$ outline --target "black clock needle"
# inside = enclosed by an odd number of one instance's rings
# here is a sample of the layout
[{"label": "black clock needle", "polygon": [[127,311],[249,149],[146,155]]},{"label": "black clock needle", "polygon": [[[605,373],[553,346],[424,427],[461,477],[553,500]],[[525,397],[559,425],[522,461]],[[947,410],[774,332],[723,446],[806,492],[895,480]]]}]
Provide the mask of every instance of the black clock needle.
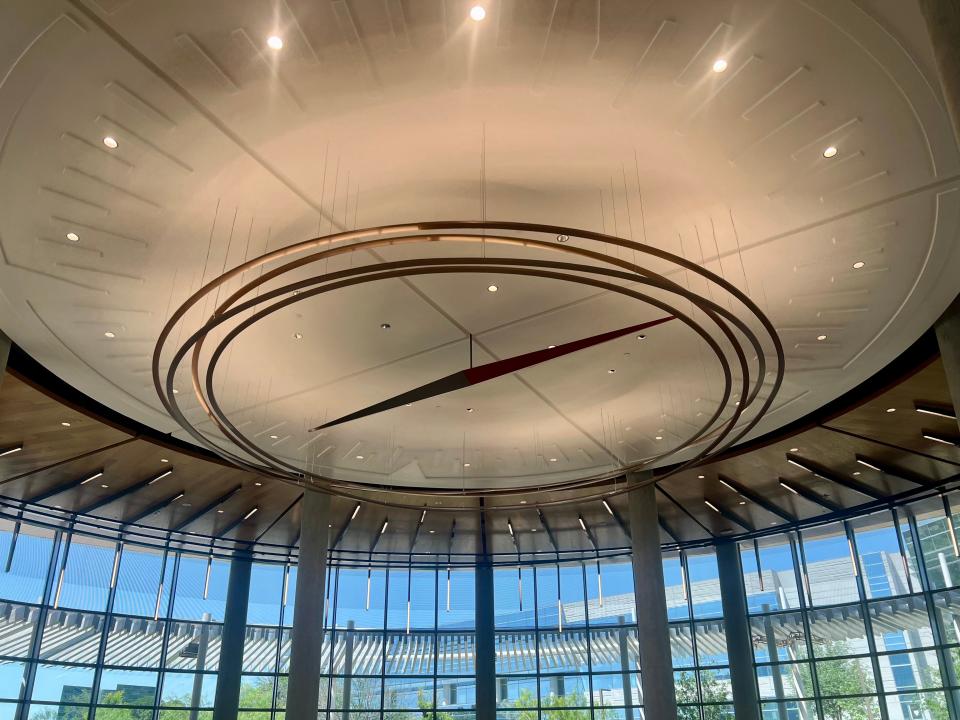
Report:
[{"label": "black clock needle", "polygon": [[401,406],[481,383],[550,360],[670,321],[674,316],[670,316],[652,321],[627,327],[562,344],[552,348],[534,351],[509,358],[462,370],[313,428],[310,432],[327,428]]}]

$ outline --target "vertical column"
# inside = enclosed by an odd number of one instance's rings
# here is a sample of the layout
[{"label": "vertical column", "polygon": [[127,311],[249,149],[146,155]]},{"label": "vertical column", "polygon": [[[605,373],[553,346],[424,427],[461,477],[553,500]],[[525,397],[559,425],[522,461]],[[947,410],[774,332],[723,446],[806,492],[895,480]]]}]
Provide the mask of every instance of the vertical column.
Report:
[{"label": "vertical column", "polygon": [[292,720],[316,720],[319,703],[325,589],[330,517],[330,498],[328,494],[306,489],[302,500],[300,544],[294,620],[291,636],[291,654],[286,717]]},{"label": "vertical column", "polygon": [[[951,305],[935,325],[936,333],[953,406],[960,413],[960,296]],[[960,77],[957,77],[958,89],[960,93]],[[960,65],[956,70],[960,75]],[[958,416],[958,425],[960,425],[960,416]]]},{"label": "vertical column", "polygon": [[919,7],[925,19],[933,49],[948,112],[953,122],[955,133],[960,141],[960,45],[956,42],[960,34],[960,5],[954,0],[919,0]]},{"label": "vertical column", "polygon": [[202,615],[203,625],[201,625],[200,634],[198,644],[198,651],[196,665],[197,673],[194,677],[191,695],[191,709],[189,715],[189,720],[198,720],[199,716],[199,710],[202,700],[202,691],[204,676],[201,672],[206,666],[206,659],[209,643],[209,623],[211,619],[211,614],[205,611]]},{"label": "vertical column", "polygon": [[625,709],[624,716],[626,720],[634,720],[633,708],[632,679],[628,640],[628,631],[626,627],[621,627],[626,624],[626,616],[618,616],[618,622],[621,626],[618,633],[620,661],[621,667],[621,681],[624,699]]},{"label": "vertical column", "polygon": [[[737,543],[724,541],[716,546],[719,581],[730,668],[734,713],[737,720],[759,720],[759,699],[755,680],[751,637],[747,614],[747,607]],[[775,655],[771,660],[777,660]]]},{"label": "vertical column", "polygon": [[11,346],[11,340],[0,330],[0,388],[2,388],[3,380]]},{"label": "vertical column", "polygon": [[475,573],[476,673],[476,720],[495,720],[496,714],[494,607],[494,593],[493,568],[486,541],[485,515],[481,509],[480,520],[480,550]]},{"label": "vertical column", "polygon": [[[762,607],[763,614],[764,635],[768,656],[772,662],[776,662],[779,657],[774,628],[769,615],[771,607],[767,602]],[[783,701],[785,697],[782,676],[777,667],[772,668],[772,675],[775,697],[779,701]],[[777,716],[778,720],[788,720],[786,706],[782,702],[777,704]]]},{"label": "vertical column", "polygon": [[632,558],[638,627],[642,686],[645,717],[660,720],[676,720],[677,714],[661,551],[659,524],[654,483],[639,484],[650,479],[650,473],[629,473],[627,482],[639,486],[628,494],[630,527],[632,538]]},{"label": "vertical column", "polygon": [[345,641],[344,666],[343,672],[344,674],[342,690],[342,716],[343,720],[349,720],[351,703],[352,687],[352,679],[354,671],[354,637],[355,621],[349,620],[347,626]]},{"label": "vertical column", "polygon": [[244,644],[252,562],[251,556],[248,551],[234,556],[230,569],[221,642],[220,664],[214,704],[213,720],[236,720],[238,714],[241,680],[242,660]]}]

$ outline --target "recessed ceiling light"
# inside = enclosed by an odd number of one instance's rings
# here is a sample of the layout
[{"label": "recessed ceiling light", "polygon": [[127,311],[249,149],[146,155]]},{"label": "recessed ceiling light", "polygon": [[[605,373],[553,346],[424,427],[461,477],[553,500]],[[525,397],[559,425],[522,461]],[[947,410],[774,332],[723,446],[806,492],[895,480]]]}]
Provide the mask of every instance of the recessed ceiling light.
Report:
[{"label": "recessed ceiling light", "polygon": [[569,236],[564,234],[561,234],[557,236],[557,241],[561,243],[565,243],[569,240]]},{"label": "recessed ceiling light", "polygon": [[556,348],[556,345],[550,344],[552,345],[548,345],[547,349],[552,349]]},{"label": "recessed ceiling light", "polygon": [[489,292],[494,293],[498,291],[499,289],[497,285],[493,284],[490,284],[487,289]]},{"label": "recessed ceiling light", "polygon": [[524,505],[527,504],[527,500],[520,500],[520,504]]},{"label": "recessed ceiling light", "polygon": [[703,475],[697,475],[698,479],[705,479],[705,476]]},{"label": "recessed ceiling light", "polygon": [[78,242],[80,238],[78,234],[74,232],[70,232],[66,233],[66,237],[69,241],[74,242]]},{"label": "recessed ceiling light", "polygon": [[275,434],[272,434],[268,436],[271,439],[275,439],[273,440],[279,439],[279,436]]},{"label": "recessed ceiling light", "polygon": [[656,438],[655,439],[659,441],[663,439],[663,437],[659,435],[658,435],[654,437]]},{"label": "recessed ceiling light", "polygon": [[478,22],[484,20],[486,16],[486,11],[484,7],[480,5],[476,5],[471,8],[469,13],[472,20]]},{"label": "recessed ceiling light", "polygon": [[116,337],[115,333],[111,331],[105,331],[103,336],[109,339],[112,339]]},{"label": "recessed ceiling light", "polygon": [[112,149],[116,149],[118,146],[118,141],[114,137],[110,136],[103,137],[103,143],[107,148]]},{"label": "recessed ceiling light", "polygon": [[745,505],[746,503],[745,501],[741,501],[740,500],[739,505]]},{"label": "recessed ceiling light", "polygon": [[853,264],[853,269],[860,269],[864,267],[866,262],[862,261],[858,261]]},{"label": "recessed ceiling light", "polygon": [[180,504],[183,506],[188,508],[193,506],[191,505],[193,504],[185,502]]},{"label": "recessed ceiling light", "polygon": [[262,482],[254,482],[255,486],[259,487],[262,486]]},{"label": "recessed ceiling light", "polygon": [[614,369],[608,369],[608,373],[611,374],[615,373],[617,371]]},{"label": "recessed ceiling light", "polygon": [[894,407],[889,407],[891,408],[887,408],[886,411],[888,413],[892,413],[896,411],[896,408]]},{"label": "recessed ceiling light", "polygon": [[179,394],[179,389],[175,388],[173,390],[174,395],[175,394]]},{"label": "recessed ceiling light", "polygon": [[641,341],[646,339],[646,336],[643,334],[639,334],[641,335],[637,335],[637,340],[641,340]]},{"label": "recessed ceiling light", "polygon": [[795,447],[793,447],[789,449],[789,451],[794,453],[799,451],[799,448]]},{"label": "recessed ceiling light", "polygon": [[160,461],[162,463],[167,463],[170,461],[166,458],[161,458]]},{"label": "recessed ceiling light", "polygon": [[828,159],[832,158],[838,154],[838,148],[834,146],[829,146],[823,150],[823,157]]},{"label": "recessed ceiling light", "polygon": [[389,323],[381,323],[380,326],[381,329],[387,330],[391,328],[391,324]]},{"label": "recessed ceiling light", "polygon": [[727,69],[728,65],[727,61],[723,58],[719,58],[713,63],[712,68],[715,73],[722,73]]},{"label": "recessed ceiling light", "polygon": [[274,50],[279,50],[283,48],[284,44],[283,39],[276,35],[272,35],[267,38],[267,46]]},{"label": "recessed ceiling light", "polygon": [[462,464],[464,468],[469,468],[471,465],[472,464],[468,462],[466,462]]},{"label": "recessed ceiling light", "polygon": [[222,509],[218,509],[217,512],[219,514],[223,514],[224,512],[224,510]]},{"label": "recessed ceiling light", "polygon": [[470,413],[474,412],[474,409],[472,407],[468,407],[467,409],[466,407],[466,412]]},{"label": "recessed ceiling light", "polygon": [[298,332],[293,333],[293,338],[297,340],[301,340],[303,337],[302,333]]},{"label": "recessed ceiling light", "polygon": [[559,459],[555,457],[551,457],[550,459],[549,457],[549,462],[557,462],[558,460]]},{"label": "recessed ceiling light", "polygon": [[64,421],[59,424],[64,427],[71,427],[71,423],[66,421]]},{"label": "recessed ceiling light", "polygon": [[357,455],[356,454],[355,459],[359,460],[363,460],[364,459],[364,455]]},{"label": "recessed ceiling light", "polygon": [[435,534],[435,530],[433,529],[428,530],[429,534]]},{"label": "recessed ceiling light", "polygon": [[531,528],[531,532],[537,532],[537,528]]},{"label": "recessed ceiling light", "polygon": [[823,341],[827,339],[827,335],[823,334],[819,335],[818,335],[816,339],[819,341]]},{"label": "recessed ceiling light", "polygon": [[101,484],[100,487],[105,489],[110,487],[109,486],[108,484],[107,484]]},{"label": "recessed ceiling light", "polygon": [[862,473],[859,471],[855,471],[851,474],[854,476],[858,476]]}]

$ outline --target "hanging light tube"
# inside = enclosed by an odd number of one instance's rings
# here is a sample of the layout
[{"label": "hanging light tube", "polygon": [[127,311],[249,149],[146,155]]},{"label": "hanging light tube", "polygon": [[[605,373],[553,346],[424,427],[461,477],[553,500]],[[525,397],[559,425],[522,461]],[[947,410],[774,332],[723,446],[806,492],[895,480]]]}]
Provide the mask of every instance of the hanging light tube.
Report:
[{"label": "hanging light tube", "polygon": [[708,500],[704,500],[705,505],[707,506],[715,512],[720,513],[720,510],[712,503]]},{"label": "hanging light tube", "polygon": [[918,413],[924,414],[951,420],[957,420],[957,416],[955,412],[951,412],[947,410],[933,406],[916,404],[914,410]]},{"label": "hanging light tube", "polygon": [[259,508],[258,507],[254,507],[251,509],[244,515],[243,520],[246,520],[253,516],[254,514],[258,512]]},{"label": "hanging light tube", "polygon": [[852,539],[848,536],[847,540],[849,553],[854,575],[855,576],[859,575],[857,564],[856,555],[854,550],[853,543]]},{"label": "hanging light tube", "polygon": [[810,473],[815,474],[815,470],[812,469],[806,465],[798,461],[791,458],[787,457],[787,462],[793,465]]},{"label": "hanging light tube", "polygon": [[372,566],[368,565],[368,571],[367,578],[366,591],[365,610],[370,610],[371,590],[371,582]]},{"label": "hanging light tube", "polygon": [[446,612],[451,612],[451,569],[449,565],[447,566],[446,589]]},{"label": "hanging light tube", "polygon": [[388,519],[385,519],[381,528],[380,531],[379,535],[383,535],[386,531],[388,526]]},{"label": "hanging light tube", "polygon": [[282,606],[286,608],[288,601],[288,593],[289,583],[290,565],[286,563],[284,567],[284,572],[282,592]]},{"label": "hanging light tube", "polygon": [[212,565],[212,553],[208,556],[205,574],[204,586],[203,593],[203,599],[207,600],[208,596]]},{"label": "hanging light tube", "polygon": [[523,599],[522,576],[522,569],[519,563],[519,553],[518,556],[518,564],[517,568],[518,576],[518,587],[519,609],[521,613],[523,610]]},{"label": "hanging light tube", "polygon": [[603,592],[602,583],[601,566],[599,557],[598,556],[596,565],[597,567],[597,577],[598,593],[599,607],[602,608],[603,606]]},{"label": "hanging light tube", "polygon": [[864,459],[860,457],[857,457],[856,460],[857,463],[872,470],[883,473],[883,470],[875,465]]},{"label": "hanging light tube", "polygon": [[164,478],[172,474],[174,469],[168,469],[156,476],[147,483],[147,485],[152,485]]},{"label": "hanging light tube", "polygon": [[509,533],[511,537],[511,538],[515,538],[514,527],[513,529],[512,523],[509,518],[507,521],[507,525]]},{"label": "hanging light tube", "polygon": [[688,600],[685,563],[685,556],[682,551],[680,554],[680,576],[682,592],[682,597],[684,601]]},{"label": "hanging light tube", "polygon": [[116,548],[111,577],[110,586],[111,589],[115,588],[118,576],[118,573],[123,545],[122,541],[118,543]]},{"label": "hanging light tube", "polygon": [[155,610],[153,618],[156,622],[159,618],[160,608],[164,586],[163,580],[159,583],[155,606]]},{"label": "hanging light tube", "polygon": [[720,484],[739,495],[739,491],[722,478],[717,478]]},{"label": "hanging light tube", "polygon": [[584,532],[588,532],[583,518],[581,514],[579,517],[578,515],[578,520],[581,527]]},{"label": "hanging light tube", "polygon": [[59,573],[57,587],[56,591],[53,605],[53,609],[57,609],[59,605],[60,598],[64,580],[65,566],[62,566]]},{"label": "hanging light tube", "polygon": [[360,503],[357,503],[351,515],[350,519],[351,521],[356,518],[356,517],[359,512],[361,505]]},{"label": "hanging light tube", "polygon": [[796,495],[800,494],[796,489],[782,480],[779,481],[780,486],[781,486],[790,492]]},{"label": "hanging light tube", "polygon": [[614,516],[614,512],[611,506],[607,500],[602,498],[601,502],[604,507],[611,516]]},{"label": "hanging light tube", "polygon": [[23,450],[23,444],[5,448],[0,450],[0,457],[7,456],[19,452]]}]

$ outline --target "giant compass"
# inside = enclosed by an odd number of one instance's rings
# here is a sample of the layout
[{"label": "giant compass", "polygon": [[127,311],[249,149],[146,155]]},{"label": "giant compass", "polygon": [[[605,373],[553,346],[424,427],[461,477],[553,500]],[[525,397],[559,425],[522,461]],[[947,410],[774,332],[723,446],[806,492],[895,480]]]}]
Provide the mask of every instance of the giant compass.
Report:
[{"label": "giant compass", "polygon": [[[498,495],[517,500],[530,489],[586,489],[630,471],[669,465],[677,471],[723,451],[750,433],[774,402],[784,374],[784,353],[773,325],[737,284],[689,260],[636,241],[572,228],[528,223],[436,221],[356,230],[319,237],[263,254],[207,282],[172,313],[157,342],[153,358],[154,383],[165,408],[196,441],[236,465],[285,480],[338,492],[402,489],[411,507],[421,507],[426,494]],[[435,333],[428,317],[410,320],[404,313],[405,297],[420,303],[428,283],[442,283],[467,318]],[[292,342],[305,349],[296,362],[286,363],[278,345],[276,366],[245,363],[244,358],[291,338],[285,323],[298,323]],[[328,329],[365,323],[371,305],[386,317],[376,330],[383,339],[405,332],[402,350],[363,334]],[[488,300],[502,303],[484,312],[511,319],[506,340],[500,327],[471,327],[472,311]],[[539,299],[572,294],[572,300],[539,312]],[[329,356],[352,371],[324,378]],[[658,362],[658,346],[686,361]],[[253,381],[274,393],[250,399]],[[404,316],[402,331],[389,320]],[[384,292],[395,285],[408,295]]]}]

